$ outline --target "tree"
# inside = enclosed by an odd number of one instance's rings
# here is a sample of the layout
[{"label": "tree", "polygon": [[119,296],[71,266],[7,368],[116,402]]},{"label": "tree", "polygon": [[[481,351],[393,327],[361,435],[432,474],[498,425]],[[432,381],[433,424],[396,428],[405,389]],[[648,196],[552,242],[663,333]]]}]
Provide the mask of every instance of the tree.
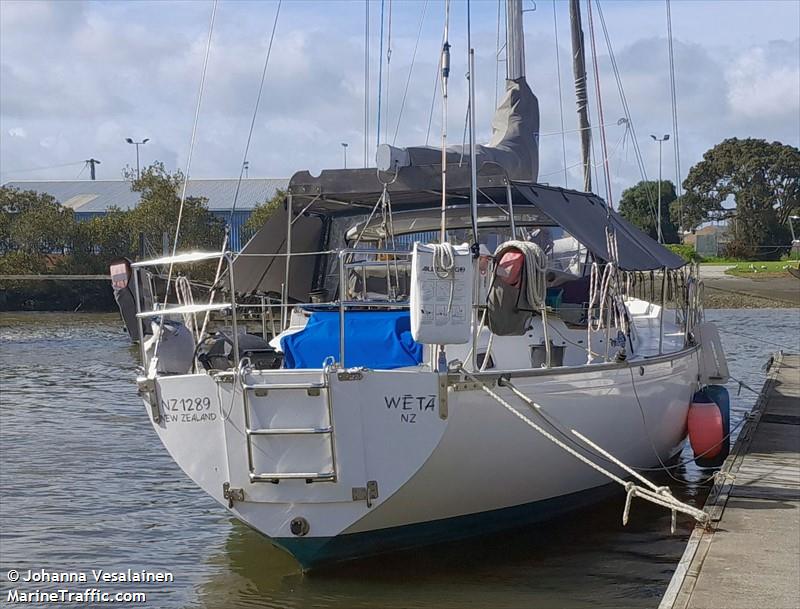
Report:
[{"label": "tree", "polygon": [[13,188],[1,187],[0,192],[0,212],[3,218],[0,228],[0,245],[3,253],[14,252],[23,252],[29,256],[42,257],[52,254],[64,254],[70,244],[70,238],[74,233],[75,220],[73,211],[60,205],[51,195],[32,191],[23,191]]},{"label": "tree", "polygon": [[92,239],[93,253],[107,262],[120,257],[134,257],[138,244],[133,232],[130,213],[113,206],[104,214],[93,218],[87,222]]},{"label": "tree", "polygon": [[[119,257],[132,257],[137,249],[140,232],[149,242],[161,244],[163,233],[167,234],[170,249],[174,238],[181,203],[179,193],[183,185],[183,175],[179,172],[170,175],[159,162],[143,170],[140,179],[128,174],[132,182],[132,189],[141,193],[140,205],[130,212],[111,207],[105,214],[79,222],[72,209],[63,207],[52,195],[0,187],[0,270],[5,274],[96,274],[107,273],[109,261]],[[188,197],[184,204],[178,245],[180,249],[219,250],[224,234],[224,222],[207,210],[205,198]],[[196,277],[213,276],[203,265],[197,265],[193,273]]]},{"label": "tree", "polygon": [[[140,203],[130,214],[130,226],[135,236],[143,232],[146,240],[152,243],[162,243],[163,233],[167,234],[168,247],[172,249],[181,205],[180,194],[185,177],[179,170],[173,174],[168,173],[162,162],[156,162],[142,170],[139,179],[129,173],[126,177],[132,180],[131,189],[141,193]],[[218,218],[208,211],[206,199],[198,197],[186,197],[182,213],[178,247],[184,249],[217,250],[221,248],[224,235],[224,221]]]},{"label": "tree", "polygon": [[692,167],[683,185],[686,192],[684,215],[691,218],[690,228],[694,228],[704,221],[712,219],[732,218],[732,248],[741,255],[754,254],[766,246],[778,246],[789,242],[788,217],[800,211],[800,149],[780,143],[751,138],[745,139],[730,138],[718,144],[705,153],[702,160]]},{"label": "tree", "polygon": [[670,209],[670,216],[673,223],[677,225],[683,224],[683,229],[693,231],[700,225],[710,220],[722,218],[724,210],[719,204],[707,198],[702,197],[693,192],[687,191],[671,204]]},{"label": "tree", "polygon": [[62,272],[73,274],[103,274],[108,273],[110,261],[122,257],[134,258],[136,250],[136,241],[133,237],[130,218],[131,214],[111,206],[106,213],[81,222],[77,222],[73,233],[70,237],[71,243],[70,250],[72,255],[62,263],[70,269]]},{"label": "tree", "polygon": [[244,235],[247,240],[262,228],[271,215],[282,205],[286,196],[286,191],[278,189],[273,197],[259,204],[254,207],[251,214],[244,225]]},{"label": "tree", "polygon": [[[657,239],[657,230],[656,213],[658,197],[658,181],[641,181],[634,186],[625,190],[620,200],[619,209],[620,214],[630,222],[641,229],[654,239]],[[661,182],[661,217],[662,233],[665,243],[679,243],[678,231],[670,216],[670,206],[676,199],[675,187],[671,181],[665,180]]]}]

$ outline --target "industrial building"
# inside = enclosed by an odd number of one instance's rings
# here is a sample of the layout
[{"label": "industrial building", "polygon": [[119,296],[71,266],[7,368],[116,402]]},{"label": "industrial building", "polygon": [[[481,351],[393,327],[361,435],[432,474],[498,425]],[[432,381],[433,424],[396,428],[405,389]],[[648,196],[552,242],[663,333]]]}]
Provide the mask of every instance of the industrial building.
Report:
[{"label": "industrial building", "polygon": [[[256,206],[272,198],[278,190],[287,189],[289,178],[250,178],[242,180],[238,195],[235,211],[231,214],[238,179],[190,179],[187,185],[186,196],[206,199],[209,211],[230,225],[230,242],[232,250],[240,250],[247,236],[242,235],[242,228]],[[140,201],[140,193],[130,190],[131,182],[126,180],[58,180],[54,181],[9,181],[2,186],[22,190],[30,190],[51,195],[61,204],[73,210],[77,219],[87,219],[107,213],[112,208],[127,210],[135,208]]]}]

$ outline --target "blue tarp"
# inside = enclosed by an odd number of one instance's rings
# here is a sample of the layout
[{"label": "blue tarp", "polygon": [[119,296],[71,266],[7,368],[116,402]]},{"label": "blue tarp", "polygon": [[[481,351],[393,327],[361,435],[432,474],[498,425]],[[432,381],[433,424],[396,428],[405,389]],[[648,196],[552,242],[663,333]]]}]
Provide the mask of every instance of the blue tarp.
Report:
[{"label": "blue tarp", "polygon": [[[422,360],[423,347],[412,339],[410,328],[410,314],[406,311],[360,311],[345,313],[345,363],[347,367],[364,367],[374,369],[390,369],[419,364]],[[339,341],[339,312],[313,312],[304,330],[281,338],[281,346],[284,353],[284,367],[289,368],[321,368],[325,359],[330,356],[340,362]]]}]

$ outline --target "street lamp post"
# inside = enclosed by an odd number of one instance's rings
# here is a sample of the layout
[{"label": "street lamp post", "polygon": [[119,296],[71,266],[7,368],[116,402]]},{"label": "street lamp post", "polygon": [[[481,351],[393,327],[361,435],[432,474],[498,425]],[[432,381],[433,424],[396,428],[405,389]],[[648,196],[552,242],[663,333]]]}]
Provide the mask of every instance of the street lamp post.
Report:
[{"label": "street lamp post", "polygon": [[659,154],[658,185],[658,196],[657,219],[657,234],[658,242],[663,244],[664,242],[662,230],[662,199],[661,194],[662,172],[662,146],[663,142],[669,140],[669,134],[665,134],[662,138],[659,138],[655,135],[651,135],[651,138],[658,143]]},{"label": "street lamp post", "polygon": [[342,142],[341,145],[343,149],[344,159],[344,167],[346,170],[347,166],[347,153],[348,143]]},{"label": "street lamp post", "polygon": [[140,177],[140,169],[139,150],[139,146],[146,144],[149,140],[149,138],[145,138],[141,141],[138,142],[129,137],[125,141],[129,144],[135,145],[136,149],[136,159],[137,175],[137,179],[141,178]]}]

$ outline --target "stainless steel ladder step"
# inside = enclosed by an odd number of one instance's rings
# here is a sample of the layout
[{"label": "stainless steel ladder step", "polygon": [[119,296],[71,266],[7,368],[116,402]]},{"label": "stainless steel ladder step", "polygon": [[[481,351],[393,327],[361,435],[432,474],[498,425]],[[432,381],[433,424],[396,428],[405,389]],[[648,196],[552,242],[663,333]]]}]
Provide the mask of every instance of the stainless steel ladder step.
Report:
[{"label": "stainless steel ladder step", "polygon": [[289,390],[312,389],[320,389],[327,388],[327,384],[323,382],[311,382],[307,383],[270,383],[248,384],[242,383],[243,388],[247,390]]},{"label": "stainless steel ladder step", "polygon": [[332,427],[329,426],[325,427],[292,428],[268,428],[247,430],[248,435],[292,435],[315,434],[325,434],[332,433]]},{"label": "stainless steel ladder step", "polygon": [[264,482],[277,483],[281,480],[300,479],[304,479],[308,482],[319,481],[336,481],[336,472],[310,472],[306,473],[300,472],[276,472],[274,473],[258,473],[260,474],[251,473],[249,477],[251,482]]},{"label": "stainless steel ladder step", "polygon": [[[249,477],[251,483],[262,482],[277,484],[282,480],[304,480],[308,483],[315,482],[336,482],[337,478],[333,430],[333,418],[331,408],[331,397],[328,390],[322,397],[320,390],[330,388],[326,377],[319,381],[290,383],[245,383],[245,374],[239,377],[243,392],[243,401],[245,420],[245,434],[247,450]],[[314,435],[317,434],[327,434],[329,439],[332,471],[314,472],[256,472],[254,467],[253,450],[253,436],[263,436]],[[325,400],[328,424],[317,427],[278,428],[250,428],[251,418],[249,392],[263,391],[267,393],[272,390],[303,390],[308,391],[309,395]],[[256,397],[267,397],[261,396],[256,392]]]}]

